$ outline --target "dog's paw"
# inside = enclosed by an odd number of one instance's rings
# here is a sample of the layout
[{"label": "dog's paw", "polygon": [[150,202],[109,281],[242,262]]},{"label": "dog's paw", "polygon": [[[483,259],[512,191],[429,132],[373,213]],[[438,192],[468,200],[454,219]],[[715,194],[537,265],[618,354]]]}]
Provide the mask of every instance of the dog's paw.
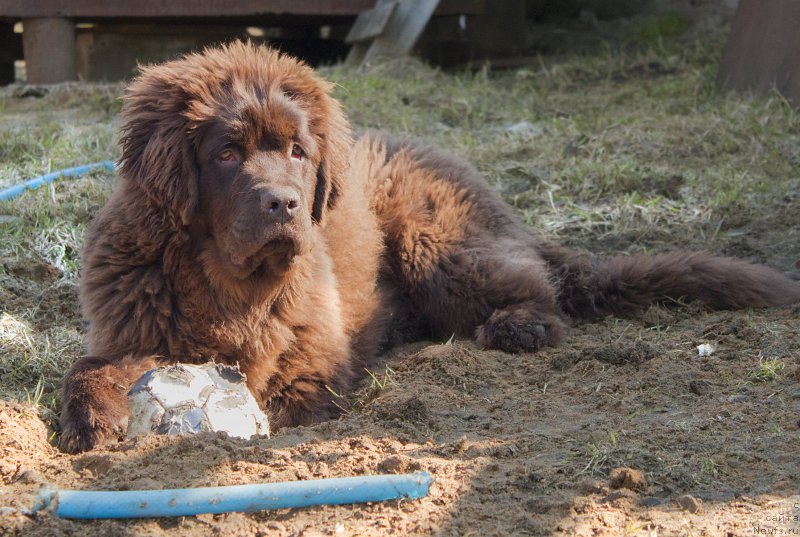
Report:
[{"label": "dog's paw", "polygon": [[134,382],[146,371],[159,365],[156,357],[128,357],[112,362],[101,357],[87,356],[75,363],[65,378],[62,410],[60,422],[61,428],[59,447],[64,451],[72,453],[86,451],[103,444],[112,439],[124,436],[127,431],[130,409],[127,394]]},{"label": "dog's paw", "polygon": [[61,429],[58,446],[63,452],[76,453],[91,450],[110,441],[124,437],[127,431],[129,416],[129,410],[127,399],[117,398],[86,404],[80,406],[70,405],[66,406],[61,418]]},{"label": "dog's paw", "polygon": [[556,346],[562,338],[566,325],[557,315],[536,315],[523,308],[513,307],[495,311],[489,319],[477,329],[476,336],[478,343],[487,348],[501,350],[512,353],[535,352],[547,346]]},{"label": "dog's paw", "polygon": [[111,439],[118,438],[124,435],[127,428],[127,423],[109,427],[105,426],[93,427],[82,424],[68,424],[63,427],[59,438],[58,447],[63,451],[69,453],[77,453],[87,451],[93,449],[106,443]]}]

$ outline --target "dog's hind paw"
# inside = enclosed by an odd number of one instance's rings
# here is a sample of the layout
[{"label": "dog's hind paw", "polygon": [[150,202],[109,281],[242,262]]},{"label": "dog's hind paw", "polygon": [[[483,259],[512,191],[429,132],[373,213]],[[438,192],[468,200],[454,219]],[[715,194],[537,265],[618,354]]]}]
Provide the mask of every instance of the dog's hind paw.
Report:
[{"label": "dog's hind paw", "polygon": [[478,343],[487,348],[501,350],[512,353],[531,352],[539,351],[544,347],[557,345],[563,336],[566,326],[562,319],[555,315],[537,315],[522,306],[517,305],[495,311],[489,319],[476,330],[476,338]]}]

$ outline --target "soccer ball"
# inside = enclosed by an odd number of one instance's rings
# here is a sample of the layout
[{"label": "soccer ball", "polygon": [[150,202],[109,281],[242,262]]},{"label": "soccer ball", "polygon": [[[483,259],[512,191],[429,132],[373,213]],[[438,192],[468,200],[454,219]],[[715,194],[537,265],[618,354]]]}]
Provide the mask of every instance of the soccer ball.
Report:
[{"label": "soccer ball", "polygon": [[246,386],[244,374],[236,367],[213,363],[196,365],[178,363],[148,371],[138,380],[128,394],[131,412],[127,433],[128,437],[152,434],[168,434],[172,435],[193,434],[204,431],[223,431],[232,436],[247,439],[254,435],[269,435],[269,426],[267,418]]}]

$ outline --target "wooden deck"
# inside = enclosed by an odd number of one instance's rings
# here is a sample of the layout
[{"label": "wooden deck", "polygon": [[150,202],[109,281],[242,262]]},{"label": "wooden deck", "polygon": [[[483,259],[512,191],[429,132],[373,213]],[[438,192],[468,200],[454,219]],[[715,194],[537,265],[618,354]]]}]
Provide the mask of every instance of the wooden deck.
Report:
[{"label": "wooden deck", "polygon": [[[113,0],[0,0],[0,43],[14,42],[13,23],[23,21],[23,51],[26,64],[28,83],[45,84],[77,79],[75,23],[99,23],[112,25],[149,24],[163,23],[176,24],[198,23],[223,25],[236,23],[249,26],[302,23],[306,17],[318,24],[330,18],[352,22],[358,14],[375,6],[375,0],[142,0],[131,2]],[[434,16],[482,15],[492,0],[440,0]],[[0,83],[7,82],[9,65],[13,76],[13,60],[0,55]]]},{"label": "wooden deck", "polygon": [[[92,18],[231,17],[267,15],[354,16],[375,6],[375,0],[171,0],[142,0],[135,2],[125,2],[113,0],[0,0],[0,16],[15,18],[41,17]],[[486,2],[492,0],[440,0],[436,13],[440,15],[467,14],[478,14],[483,13]]]}]

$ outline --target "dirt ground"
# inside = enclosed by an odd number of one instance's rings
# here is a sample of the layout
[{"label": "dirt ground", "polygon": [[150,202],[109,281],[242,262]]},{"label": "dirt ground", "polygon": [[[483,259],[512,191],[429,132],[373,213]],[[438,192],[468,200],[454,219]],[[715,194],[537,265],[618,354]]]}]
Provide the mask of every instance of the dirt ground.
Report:
[{"label": "dirt ground", "polygon": [[[561,347],[518,356],[480,349],[471,341],[421,342],[392,351],[341,404],[349,411],[334,422],[277,431],[270,439],[237,440],[218,434],[130,439],[81,455],[65,455],[53,447],[61,374],[82,351],[82,326],[77,299],[78,252],[83,230],[107,196],[111,183],[97,176],[42,189],[0,209],[0,535],[51,536],[427,535],[696,536],[800,535],[800,307],[713,313],[691,303],[656,306],[631,317],[576,324]],[[395,64],[363,73],[327,72],[343,89],[339,94],[355,124],[424,136],[472,160],[525,221],[571,246],[607,252],[700,248],[768,263],[787,271],[800,269],[800,118],[776,97],[719,96],[713,84],[722,40],[712,35],[670,48],[659,35],[647,49],[554,59],[549,57],[509,74],[456,76],[412,65],[401,75]],[[129,490],[228,485],[409,472],[427,470],[435,478],[428,496],[419,500],[177,518],[86,522],[61,519],[46,511],[26,515],[42,485],[85,490]],[[53,163],[53,168],[114,157],[118,86],[98,86],[38,96],[14,89],[3,95],[0,110],[0,178],[12,183]],[[715,349],[710,355],[697,352],[703,343]]]},{"label": "dirt ground", "polygon": [[[578,535],[788,535],[800,533],[799,450],[800,308],[753,312],[708,312],[692,307],[653,307],[638,318],[577,325],[565,346],[533,355],[513,355],[477,349],[470,341],[419,345],[398,351],[389,359],[386,386],[363,386],[362,409],[328,423],[279,431],[271,439],[235,440],[220,434],[185,438],[157,437],[125,441],[106,449],[75,456],[60,453],[49,445],[47,428],[30,407],[0,401],[1,533],[26,535]],[[28,516],[7,508],[30,508],[42,483],[75,489],[123,490],[225,485],[417,471],[428,470],[435,478],[429,496],[421,500],[166,519],[82,522],[59,519],[46,511]],[[766,357],[784,356],[784,369],[773,379],[764,367]],[[695,346],[709,342],[717,349],[711,356],[700,356]]]}]

